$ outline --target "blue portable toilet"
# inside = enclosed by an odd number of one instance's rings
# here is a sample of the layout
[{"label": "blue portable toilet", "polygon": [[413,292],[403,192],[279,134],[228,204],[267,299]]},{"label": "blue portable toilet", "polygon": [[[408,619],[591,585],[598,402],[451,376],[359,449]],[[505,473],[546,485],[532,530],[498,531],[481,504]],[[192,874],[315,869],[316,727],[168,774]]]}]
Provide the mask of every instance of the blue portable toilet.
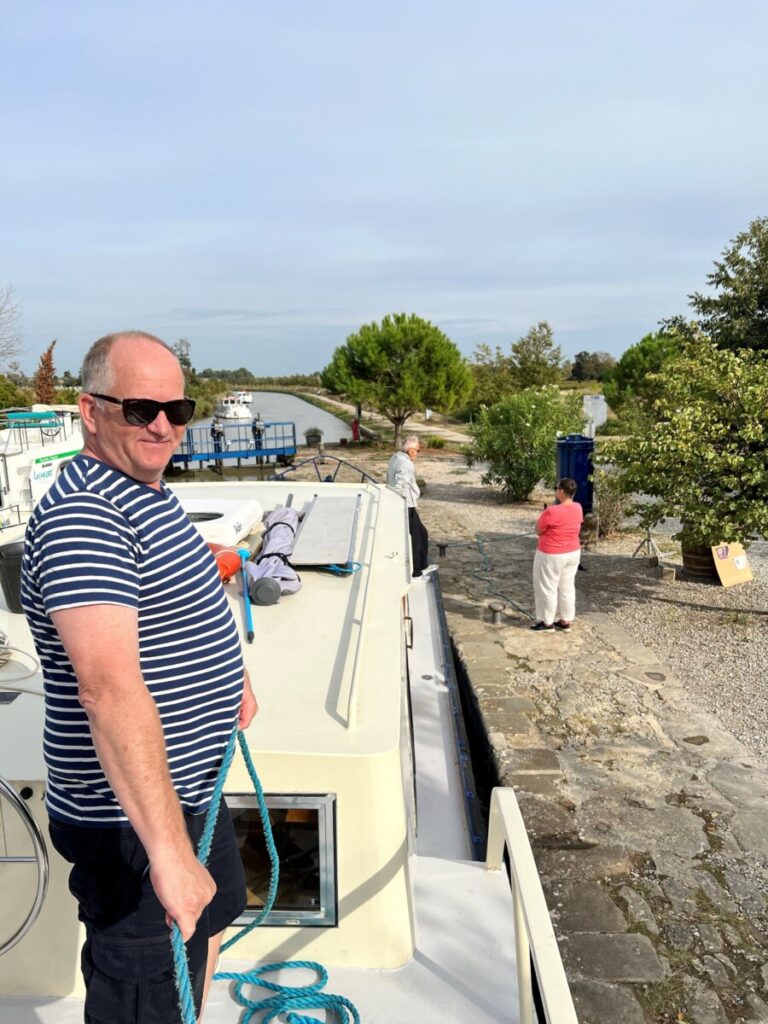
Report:
[{"label": "blue portable toilet", "polygon": [[576,480],[577,489],[574,499],[582,505],[584,514],[591,513],[593,506],[593,483],[590,478],[593,472],[592,461],[592,454],[594,450],[594,439],[580,434],[570,434],[557,440],[556,447],[556,479],[569,478]]}]

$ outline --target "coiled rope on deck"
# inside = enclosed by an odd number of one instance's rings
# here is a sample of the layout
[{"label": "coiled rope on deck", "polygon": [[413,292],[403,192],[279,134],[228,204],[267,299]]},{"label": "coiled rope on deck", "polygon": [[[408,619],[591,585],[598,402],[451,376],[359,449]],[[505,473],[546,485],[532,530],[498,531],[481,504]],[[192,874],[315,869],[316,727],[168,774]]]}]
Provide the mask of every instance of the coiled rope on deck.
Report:
[{"label": "coiled rope on deck", "polygon": [[[328,981],[328,973],[321,964],[311,961],[292,961],[269,964],[244,972],[216,972],[213,979],[235,981],[233,997],[247,1011],[240,1024],[248,1024],[258,1012],[266,1012],[261,1024],[269,1024],[281,1013],[287,1014],[288,1024],[322,1024],[317,1018],[294,1012],[305,1009],[326,1009],[334,1012],[341,1024],[360,1024],[360,1017],[354,1005],[345,997],[320,991]],[[266,902],[254,920],[242,928],[220,948],[222,953],[258,926],[271,911],[276,897],[279,879],[279,860],[272,832],[266,800],[244,734],[235,727],[228,742],[213,792],[197,854],[200,863],[207,864],[226,778],[233,759],[237,739],[250,776],[260,813],[263,831],[271,864],[270,882]],[[174,923],[170,931],[180,1012],[183,1024],[197,1024],[185,944],[178,926]],[[317,972],[317,980],[309,985],[293,987],[263,980],[263,975],[274,970],[303,968]],[[249,984],[257,985],[276,993],[259,1001],[251,1000],[243,994],[243,987]]]},{"label": "coiled rope on deck", "polygon": [[[268,1024],[275,1019],[279,1013],[286,1013],[288,1024],[323,1024],[317,1019],[294,1011],[306,1009],[329,1009],[335,1012],[342,1024],[351,1021],[355,1024],[360,1024],[360,1017],[354,1005],[343,996],[323,993],[322,989],[328,980],[327,971],[318,963],[311,961],[285,961],[265,965],[243,973],[221,972],[214,975],[217,980],[235,980],[234,999],[247,1011],[240,1024],[248,1024],[256,1013],[267,1011],[260,1024]],[[315,971],[318,976],[315,982],[299,987],[292,987],[264,980],[263,974],[284,969],[304,969]],[[270,990],[277,994],[254,1002],[243,994],[243,985],[251,983]]]}]

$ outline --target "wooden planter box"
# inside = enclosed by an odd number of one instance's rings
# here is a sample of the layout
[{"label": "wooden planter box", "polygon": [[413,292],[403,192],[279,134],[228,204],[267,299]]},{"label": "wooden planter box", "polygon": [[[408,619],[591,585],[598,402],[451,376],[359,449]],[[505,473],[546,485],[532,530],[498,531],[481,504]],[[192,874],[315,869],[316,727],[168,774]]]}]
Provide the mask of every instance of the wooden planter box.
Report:
[{"label": "wooden planter box", "polygon": [[684,543],[682,549],[683,566],[685,577],[694,581],[715,582],[719,579],[715,566],[714,560],[710,546],[700,544],[696,545]]}]

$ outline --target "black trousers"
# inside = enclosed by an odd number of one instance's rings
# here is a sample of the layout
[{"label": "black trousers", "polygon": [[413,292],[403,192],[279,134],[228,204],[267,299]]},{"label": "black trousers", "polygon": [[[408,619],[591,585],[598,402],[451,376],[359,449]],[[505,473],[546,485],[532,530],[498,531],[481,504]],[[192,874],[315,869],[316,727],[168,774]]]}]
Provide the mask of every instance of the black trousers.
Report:
[{"label": "black trousers", "polygon": [[[169,928],[165,922],[165,911],[155,895],[149,878],[147,854],[132,827],[97,828],[77,827],[51,818],[49,829],[54,848],[73,865],[68,883],[79,904],[79,917],[86,925],[86,941],[81,954],[81,965],[86,987],[85,1024],[181,1024]],[[230,925],[244,909],[246,900],[243,869],[229,812],[223,800],[214,832],[208,868],[217,885],[217,892],[199,920],[194,934],[186,945],[196,1010],[199,1015],[207,959],[208,939]],[[184,815],[195,848],[203,831],[205,814]]]},{"label": "black trousers", "polygon": [[409,528],[412,548],[413,576],[420,576],[429,563],[428,558],[428,533],[419,516],[416,508],[408,508]]}]

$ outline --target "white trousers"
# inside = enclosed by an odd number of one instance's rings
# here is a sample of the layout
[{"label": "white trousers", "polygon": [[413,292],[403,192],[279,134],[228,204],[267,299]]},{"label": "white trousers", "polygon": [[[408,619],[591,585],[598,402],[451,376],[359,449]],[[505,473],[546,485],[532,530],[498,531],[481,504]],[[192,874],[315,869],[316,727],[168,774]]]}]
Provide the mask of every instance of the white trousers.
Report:
[{"label": "white trousers", "polygon": [[580,560],[580,550],[559,554],[551,554],[536,550],[533,566],[533,582],[536,619],[548,625],[560,620],[571,622],[575,616],[575,578]]}]

